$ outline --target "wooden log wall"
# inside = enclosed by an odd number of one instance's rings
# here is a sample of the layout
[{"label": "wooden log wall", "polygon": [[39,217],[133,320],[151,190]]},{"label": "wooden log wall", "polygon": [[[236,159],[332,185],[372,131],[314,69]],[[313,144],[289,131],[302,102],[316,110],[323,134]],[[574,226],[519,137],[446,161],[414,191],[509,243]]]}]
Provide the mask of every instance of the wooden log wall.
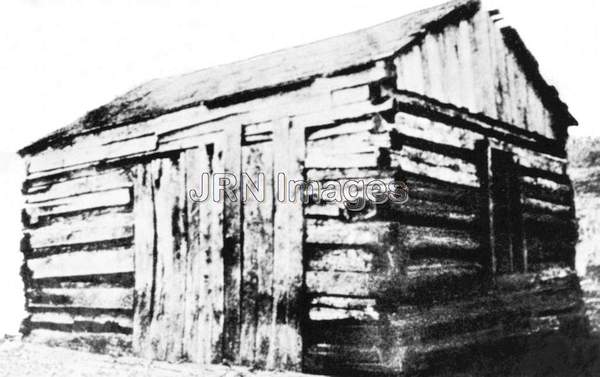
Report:
[{"label": "wooden log wall", "polygon": [[[409,199],[405,202],[367,203],[363,211],[351,211],[338,201],[313,199],[305,208],[307,225],[305,251],[307,292],[310,302],[305,341],[306,345],[305,366],[308,370],[329,370],[336,373],[351,359],[354,367],[385,363],[383,359],[373,360],[373,349],[381,346],[386,332],[381,326],[390,306],[435,301],[459,294],[481,274],[478,259],[481,252],[477,235],[478,205],[478,177],[472,150],[458,148],[474,144],[477,135],[406,114],[398,114],[394,124],[389,124],[379,115],[314,130],[307,135],[306,178],[326,185],[336,181],[340,186],[349,181],[372,182],[379,179],[386,184],[399,181],[407,186]],[[348,161],[362,161],[358,165]]]},{"label": "wooden log wall", "polygon": [[127,166],[99,169],[91,168],[30,181],[24,185],[25,204],[24,215],[25,236],[22,246],[28,269],[26,283],[27,308],[31,315],[29,322],[30,339],[53,338],[55,343],[100,352],[123,352],[131,348],[131,335],[133,330],[134,278],[134,251],[133,247],[134,219],[132,212],[132,183]]},{"label": "wooden log wall", "polygon": [[[306,286],[310,304],[304,340],[306,370],[333,373],[356,371],[407,371],[444,367],[435,359],[446,360],[479,345],[487,347],[509,338],[528,337],[571,326],[582,330],[577,282],[572,270],[574,233],[572,193],[565,169],[566,161],[550,152],[537,152],[500,136],[492,137],[483,129],[464,126],[457,118],[426,117],[422,109],[407,107],[412,113],[398,112],[391,124],[379,115],[308,130],[305,178],[322,183],[380,179],[384,182],[402,181],[408,188],[408,202],[367,205],[362,212],[352,212],[333,200],[312,200],[305,206],[306,226]],[[511,152],[517,165],[523,212],[525,254],[527,274],[498,276],[492,291],[487,282],[487,259],[481,215],[481,156],[477,146],[481,140],[489,140],[496,148]],[[358,165],[346,164],[354,154],[366,156]],[[556,236],[548,236],[545,229],[552,229]],[[528,282],[540,281],[544,279],[543,287]],[[558,278],[542,277],[558,272]],[[540,314],[547,309],[550,314],[546,317]],[[354,149],[344,148],[351,141]],[[511,331],[501,330],[505,326],[512,327]]]}]

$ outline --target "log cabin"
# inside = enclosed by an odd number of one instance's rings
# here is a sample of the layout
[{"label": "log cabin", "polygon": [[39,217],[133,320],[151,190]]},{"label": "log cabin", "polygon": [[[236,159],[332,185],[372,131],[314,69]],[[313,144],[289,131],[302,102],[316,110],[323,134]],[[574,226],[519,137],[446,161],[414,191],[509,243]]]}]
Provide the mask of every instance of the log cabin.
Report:
[{"label": "log cabin", "polygon": [[[573,272],[576,231],[572,186],[566,171],[567,127],[578,124],[556,92],[541,76],[536,61],[514,29],[498,25],[498,11],[487,11],[478,0],[456,0],[363,30],[242,61],[144,84],[19,151],[28,171],[23,187],[23,273],[28,315],[21,330],[29,341],[108,353],[125,353],[156,360],[245,365],[260,369],[328,373],[407,373],[431,370],[469,361],[469,353],[495,349],[516,349],[527,339],[544,333],[585,331],[578,280]],[[295,181],[340,182],[355,179],[401,182],[408,188],[408,201],[366,205],[362,211],[347,212],[340,203],[324,200],[278,201],[274,175],[281,173]],[[201,185],[203,174],[213,178],[222,173],[238,177],[259,173],[266,175],[265,200],[225,196],[219,201],[192,201],[190,193]]]}]

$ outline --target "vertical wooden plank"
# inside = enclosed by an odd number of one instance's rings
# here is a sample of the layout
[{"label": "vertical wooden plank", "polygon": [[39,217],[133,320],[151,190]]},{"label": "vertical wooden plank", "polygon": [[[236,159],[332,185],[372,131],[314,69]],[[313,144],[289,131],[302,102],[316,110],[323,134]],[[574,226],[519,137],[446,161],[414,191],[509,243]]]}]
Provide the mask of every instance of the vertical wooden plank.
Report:
[{"label": "vertical wooden plank", "polygon": [[444,88],[446,97],[450,103],[460,104],[460,85],[459,80],[460,76],[459,71],[459,62],[457,52],[457,41],[458,29],[455,25],[450,25],[445,28],[445,33],[442,34],[444,46],[444,51],[442,57],[442,61],[444,65],[443,71],[445,86]]},{"label": "vertical wooden plank", "polygon": [[400,90],[405,90],[407,89],[406,84],[406,78],[404,75],[403,62],[404,60],[399,57],[394,58],[394,64],[396,72],[396,87]]},{"label": "vertical wooden plank", "polygon": [[517,79],[517,73],[518,67],[515,59],[512,53],[507,50],[505,54],[506,60],[507,73],[508,87],[508,104],[510,108],[510,118],[509,123],[516,126],[520,126],[520,114],[519,110],[518,101],[519,89]]},{"label": "vertical wooden plank", "polygon": [[422,51],[423,67],[425,87],[425,95],[443,102],[446,100],[442,86],[443,79],[442,74],[442,67],[443,63],[440,57],[440,37],[429,33],[424,38]]},{"label": "vertical wooden plank", "polygon": [[496,25],[493,22],[490,26],[492,40],[493,52],[496,76],[496,85],[495,90],[498,119],[508,122],[509,120],[509,111],[507,111],[507,100],[508,92],[507,73],[504,42],[501,34]]},{"label": "vertical wooden plank", "polygon": [[[285,119],[275,126],[274,135],[274,171],[276,183],[274,226],[274,281],[273,294],[274,298],[271,341],[267,366],[271,369],[300,370],[302,362],[302,350],[301,323],[303,303],[303,258],[304,218],[302,198],[296,193],[290,193],[286,191],[287,182],[303,180],[303,165],[305,157],[305,142],[304,129],[293,124],[289,119]],[[278,176],[284,176],[283,182]]]},{"label": "vertical wooden plank", "polygon": [[226,174],[237,180],[238,188],[232,195],[224,195],[224,213],[223,217],[224,235],[223,255],[224,263],[224,307],[223,342],[223,358],[235,363],[240,363],[240,337],[241,323],[240,312],[241,274],[242,270],[241,249],[241,200],[239,186],[239,179],[241,175],[241,124],[230,124],[225,131],[224,169]]},{"label": "vertical wooden plank", "polygon": [[481,255],[481,263],[488,279],[492,280],[496,269],[494,232],[493,213],[494,213],[492,197],[491,180],[492,175],[491,166],[491,150],[488,140],[482,140],[477,142],[476,147],[476,152],[479,158],[478,171],[480,186],[480,217],[481,221],[480,230],[480,242],[481,246],[484,251]]},{"label": "vertical wooden plank", "polygon": [[492,62],[492,51],[490,41],[490,31],[488,22],[489,18],[487,12],[479,11],[473,18],[473,41],[472,45],[474,58],[473,62],[474,74],[476,78],[475,83],[475,94],[477,102],[477,109],[484,112],[487,115],[493,118],[497,117],[494,91],[494,72]]},{"label": "vertical wooden plank", "polygon": [[[272,295],[273,281],[273,142],[267,142],[243,147],[242,152],[243,159],[242,170],[244,174],[242,184],[244,194],[243,207],[243,233],[244,237],[243,250],[242,307],[242,326],[240,350],[242,360],[242,364],[254,366],[261,369],[265,367],[269,345],[273,299]],[[250,188],[257,187],[259,192],[252,194]]]},{"label": "vertical wooden plank", "polygon": [[473,112],[478,112],[475,96],[475,85],[473,73],[473,60],[471,42],[472,30],[472,26],[468,20],[462,20],[459,25],[458,48],[460,75],[458,79],[461,84],[461,105]]},{"label": "vertical wooden plank", "polygon": [[516,57],[515,60],[515,81],[516,89],[515,94],[517,102],[517,111],[518,117],[516,121],[515,125],[524,129],[528,129],[527,118],[527,114],[528,110],[527,105],[527,88],[528,82],[523,72],[520,67],[516,62]]},{"label": "vertical wooden plank", "polygon": [[156,246],[155,241],[155,228],[154,195],[151,172],[145,164],[139,164],[133,169],[134,183],[133,191],[134,199],[134,262],[135,270],[134,311],[132,345],[134,353],[140,357],[149,358],[153,356],[151,351],[148,333],[154,308],[153,288],[154,278],[154,267]]},{"label": "vertical wooden plank", "polygon": [[224,163],[225,146],[223,138],[219,137],[207,150],[210,169],[209,186],[208,190],[211,199],[201,203],[200,211],[204,220],[201,230],[204,246],[202,250],[206,257],[207,271],[204,277],[208,287],[207,293],[209,306],[206,313],[206,319],[208,331],[204,339],[205,355],[205,362],[221,363],[223,359],[223,345],[225,298],[225,291],[224,238],[224,216],[225,204],[223,200],[218,200],[212,184],[215,179],[215,175],[221,173],[225,170]]},{"label": "vertical wooden plank", "polygon": [[154,348],[154,354],[156,359],[174,362],[179,360],[183,357],[184,310],[185,288],[185,263],[187,246],[184,237],[185,227],[185,181],[183,171],[180,165],[184,159],[182,155],[164,158],[153,161],[155,201],[156,221],[156,233],[157,245],[155,287],[154,293],[155,301],[151,329],[152,344]]},{"label": "vertical wooden plank", "polygon": [[405,79],[405,86],[407,90],[415,92],[415,93],[424,94],[423,69],[420,47],[417,45],[412,48],[412,50],[400,58],[402,63],[403,75]]},{"label": "vertical wooden plank", "polygon": [[223,299],[223,265],[221,256],[223,235],[222,218],[223,202],[214,201],[212,185],[215,171],[222,171],[220,145],[210,143],[186,152],[186,183],[189,196],[187,209],[188,219],[188,250],[187,257],[185,334],[184,349],[190,361],[205,364],[221,362],[221,346]]},{"label": "vertical wooden plank", "polygon": [[204,277],[207,271],[206,259],[202,252],[201,227],[205,222],[201,217],[200,209],[201,203],[191,198],[201,198],[201,191],[206,189],[202,181],[202,174],[208,171],[208,163],[204,146],[186,151],[185,165],[186,183],[186,190],[189,194],[193,189],[196,195],[188,195],[187,215],[188,221],[187,238],[188,250],[186,260],[186,284],[184,333],[183,348],[188,360],[199,363],[204,363],[206,349],[202,344],[207,332],[205,317],[207,308],[207,289]]}]

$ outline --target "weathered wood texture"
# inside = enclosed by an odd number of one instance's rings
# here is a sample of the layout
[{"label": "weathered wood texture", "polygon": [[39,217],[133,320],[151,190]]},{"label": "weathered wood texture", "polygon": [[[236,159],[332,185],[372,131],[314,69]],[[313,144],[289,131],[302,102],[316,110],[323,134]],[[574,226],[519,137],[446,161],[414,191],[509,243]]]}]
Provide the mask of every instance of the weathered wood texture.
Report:
[{"label": "weathered wood texture", "polygon": [[[132,315],[134,304],[133,274],[134,270],[134,249],[133,245],[134,219],[132,212],[131,181],[128,174],[129,167],[83,169],[47,179],[31,180],[24,185],[25,205],[24,218],[25,236],[22,248],[25,255],[29,279],[26,283],[27,293],[27,307],[31,314],[28,328],[36,334],[48,333],[56,335],[56,341],[71,334],[81,334],[79,338],[72,343],[98,350],[119,347],[119,352],[126,352],[131,349],[131,335],[133,330]],[[86,341],[81,340],[89,334]]]},{"label": "weathered wood texture", "polygon": [[183,349],[185,294],[185,284],[187,248],[186,241],[183,236],[186,231],[185,217],[186,211],[185,158],[184,154],[180,154],[152,161],[154,189],[156,253],[154,264],[155,268],[153,293],[154,297],[154,309],[150,320],[149,339],[154,357],[161,360],[176,361],[183,357]]},{"label": "weathered wood texture", "polygon": [[[281,119],[271,124],[258,127],[245,127],[244,140],[246,144],[242,148],[243,235],[243,257],[241,305],[242,314],[240,348],[242,364],[251,365],[259,368],[297,370],[301,368],[302,350],[301,334],[303,267],[302,252],[303,232],[302,199],[299,192],[290,193],[288,181],[301,181],[302,171],[304,137],[303,128],[296,127],[287,119]],[[260,139],[250,137],[256,134],[261,135]],[[255,130],[263,130],[254,134]]]},{"label": "weathered wood texture", "polygon": [[543,102],[544,95],[528,76],[529,72],[524,69],[521,57],[507,47],[504,34],[485,12],[479,11],[472,17],[447,26],[434,33],[428,34],[408,51],[400,53],[395,61],[397,76],[396,82],[398,89],[403,89],[422,94],[440,101],[469,109],[472,113],[480,113],[550,138],[564,138],[563,134],[557,132],[551,110]]},{"label": "weathered wood texture", "polygon": [[273,308],[273,251],[274,247],[273,232],[274,197],[273,174],[273,145],[269,141],[242,147],[242,170],[244,174],[242,180],[242,192],[245,197],[243,207],[243,229],[244,239],[242,252],[243,258],[242,292],[241,345],[240,351],[243,365],[251,364],[261,368],[265,367],[269,349]]},{"label": "weathered wood texture", "polygon": [[[532,150],[486,133],[486,126],[466,127],[458,121],[435,117],[429,118],[417,111],[413,114],[398,112],[391,123],[379,117],[362,123],[343,123],[308,133],[307,155],[325,156],[341,149],[351,140],[355,151],[368,150],[376,141],[378,154],[373,163],[340,165],[333,160],[306,166],[306,176],[324,186],[333,184],[332,195],[325,199],[312,195],[306,206],[305,283],[310,304],[304,340],[306,351],[303,364],[306,370],[334,373],[353,371],[405,371],[436,368],[435,355],[468,350],[472,344],[493,344],[507,337],[530,336],[538,331],[545,332],[577,321],[578,296],[576,282],[554,294],[514,286],[513,293],[488,291],[487,246],[482,241],[481,214],[481,168],[480,141],[489,140],[494,147],[514,157],[522,212],[526,265],[525,270],[542,271],[551,267],[568,266],[573,259],[573,206],[571,192],[565,172],[565,160],[550,154]],[[345,183],[376,180],[387,184],[400,181],[408,188],[408,201],[367,204],[362,211],[350,211],[340,200]],[[473,324],[462,323],[459,315],[447,322],[425,318],[428,308],[435,304],[451,313],[472,299],[479,300],[463,312]],[[520,307],[531,304],[556,309],[556,316],[548,322]],[[548,232],[540,223],[558,225],[553,227],[556,237],[542,236]],[[484,305],[486,313],[472,318],[476,305]],[[501,326],[522,326],[513,332],[497,329]],[[496,312],[491,308],[501,301],[505,311]],[[391,323],[410,323],[399,331]],[[564,301],[568,315],[560,313]],[[525,321],[530,325],[516,325]],[[553,292],[553,286],[544,291]]]},{"label": "weathered wood texture", "polygon": [[223,264],[221,252],[223,246],[222,205],[212,199],[200,200],[204,189],[211,196],[213,188],[210,184],[215,169],[222,169],[221,144],[208,143],[182,153],[151,161],[147,166],[137,166],[142,175],[137,178],[135,212],[137,221],[136,240],[136,290],[137,302],[134,319],[134,351],[149,358],[171,361],[187,359],[208,364],[221,358],[221,347],[223,300]]},{"label": "weathered wood texture", "polygon": [[[31,338],[99,351],[120,347],[146,357],[171,361],[190,360],[205,364],[227,362],[261,368],[349,374],[359,372],[407,372],[437,369],[446,357],[511,339],[578,327],[578,288],[568,268],[573,262],[573,197],[564,152],[565,127],[574,122],[564,105],[540,77],[534,61],[507,32],[500,32],[476,1],[458,1],[350,36],[327,41],[292,53],[277,53],[258,71],[262,57],[237,64],[235,68],[209,70],[140,88],[83,118],[73,126],[24,150],[29,172],[23,188],[25,197],[23,250],[27,259],[26,279]],[[488,160],[492,149],[502,152],[510,162],[511,188],[519,207],[516,220],[522,227],[519,268],[500,271],[496,266],[494,217],[492,186],[498,179]],[[362,191],[350,193],[347,185],[375,182],[397,195],[382,202]],[[229,173],[239,188],[218,194],[212,184],[218,173]],[[289,198],[302,187],[286,184],[304,179],[311,182],[306,196]],[[259,184],[257,198],[247,195],[249,179]],[[193,200],[207,192],[209,200]]]},{"label": "weathered wood texture", "polygon": [[427,306],[399,304],[382,321],[376,314],[378,307],[376,300],[360,299],[321,299],[313,302],[320,309],[312,314],[305,340],[309,345],[305,359],[305,370],[324,373],[365,372],[385,372],[389,373],[445,370],[451,365],[455,365],[456,357],[472,357],[474,352],[492,352],[515,342],[513,346],[517,346],[527,339],[533,342],[536,336],[542,336],[557,331],[580,331],[585,327],[579,314],[581,303],[577,279],[573,272],[562,270],[554,277],[557,271],[548,270],[537,274],[522,276],[508,276],[498,282],[498,289],[464,297],[457,301],[445,301]]},{"label": "weathered wood texture", "polygon": [[224,286],[223,331],[223,359],[239,364],[241,360],[240,346],[241,338],[241,310],[242,266],[243,262],[242,245],[242,203],[240,179],[242,171],[242,124],[232,124],[226,132],[225,141],[228,148],[224,156],[223,168],[225,174],[229,175],[228,179],[235,180],[232,193],[223,197],[224,207],[223,217],[224,237],[223,255],[224,269]]},{"label": "weathered wood texture", "polygon": [[223,296],[224,268],[221,253],[223,246],[223,225],[222,221],[223,203],[210,199],[214,193],[214,188],[211,184],[215,174],[221,172],[223,167],[222,144],[217,142],[204,145],[186,152],[186,186],[188,191],[206,192],[209,196],[209,200],[195,201],[190,194],[188,205],[188,223],[187,236],[188,244],[186,282],[184,349],[188,359],[197,362],[206,364],[219,362],[222,352],[223,314],[224,307]]},{"label": "weathered wood texture", "polygon": [[[272,331],[267,367],[288,370],[301,370],[303,344],[301,326],[305,308],[305,298],[303,290],[304,261],[303,257],[304,225],[303,203],[299,191],[288,185],[278,184],[275,194],[274,233],[274,273]],[[305,151],[304,128],[284,117],[278,123],[273,136],[276,147],[274,151],[274,179],[279,180],[284,176],[286,182],[304,181],[303,167],[305,160]]]}]

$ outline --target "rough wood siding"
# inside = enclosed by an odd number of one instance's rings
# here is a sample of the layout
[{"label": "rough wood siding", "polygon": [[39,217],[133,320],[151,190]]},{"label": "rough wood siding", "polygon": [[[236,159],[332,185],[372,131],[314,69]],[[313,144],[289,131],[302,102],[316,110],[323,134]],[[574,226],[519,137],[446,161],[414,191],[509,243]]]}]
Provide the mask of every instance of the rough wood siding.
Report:
[{"label": "rough wood siding", "polygon": [[[223,263],[221,254],[223,236],[222,219],[223,203],[214,202],[211,198],[204,201],[193,201],[191,193],[193,189],[198,198],[203,190],[212,190],[207,184],[214,169],[222,169],[221,156],[213,144],[206,144],[186,151],[159,158],[137,166],[135,215],[136,219],[136,293],[134,344],[136,353],[149,358],[170,361],[190,360],[203,363],[210,363],[220,359],[222,343],[223,281]],[[202,174],[207,174],[203,181]]]},{"label": "rough wood siding", "polygon": [[541,100],[541,95],[526,76],[513,51],[507,47],[500,29],[484,11],[479,11],[473,18],[461,20],[447,26],[440,32],[428,34],[422,41],[395,59],[398,89],[408,90],[425,95],[440,101],[469,109],[473,113],[482,113],[491,117],[550,138],[563,138],[554,130],[555,125],[548,109]]},{"label": "rough wood siding", "polygon": [[185,234],[187,226],[185,217],[186,211],[185,158],[183,154],[170,157],[162,158],[152,161],[155,210],[156,251],[154,285],[154,308],[150,322],[149,334],[154,354],[154,358],[173,362],[181,359],[183,355],[184,322],[186,266],[187,248]]},{"label": "rough wood siding", "polygon": [[133,247],[134,222],[132,212],[132,184],[126,168],[97,169],[89,168],[69,173],[26,182],[23,188],[26,202],[24,212],[25,239],[22,245],[27,267],[27,309],[30,314],[30,338],[34,340],[46,337],[54,338],[55,343],[100,352],[116,351],[121,352],[131,349],[132,318],[134,298],[133,291],[134,252]]},{"label": "rough wood siding", "polygon": [[560,264],[574,268],[575,246],[577,239],[577,225],[575,220],[573,198],[573,191],[569,180],[565,177],[554,180],[528,174],[521,177],[522,197],[524,211],[523,216],[524,228],[529,268],[534,271],[543,269],[549,265]]},{"label": "rough wood siding", "polygon": [[[288,203],[286,187],[274,185],[277,179],[301,180],[302,176],[300,165],[303,160],[302,152],[304,143],[303,132],[297,132],[286,119],[245,126],[242,150],[242,194],[245,198],[243,202],[243,254],[241,305],[241,328],[240,343],[241,363],[259,368],[297,370],[301,368],[302,344],[300,329],[303,268],[302,259],[303,221],[301,197]],[[289,150],[292,145],[297,149]]]},{"label": "rough wood siding", "polygon": [[[267,141],[242,147],[242,170],[247,176],[242,177],[242,189],[243,195],[247,195],[243,207],[243,217],[244,221],[242,231],[244,235],[243,250],[242,305],[241,359],[243,365],[255,365],[260,368],[265,367],[269,349],[273,308],[273,251],[274,247],[273,232],[274,195],[273,188],[273,142]],[[258,185],[258,192],[252,193],[253,185]]]},{"label": "rough wood siding", "polygon": [[[190,199],[188,203],[187,233],[188,251],[187,256],[185,316],[185,328],[183,342],[185,354],[190,361],[206,364],[219,362],[222,354],[223,312],[223,294],[224,268],[221,253],[223,246],[223,203],[212,200],[195,201]],[[202,191],[207,192],[210,198],[213,193],[213,188],[210,184],[214,178],[214,174],[222,170],[222,150],[218,141],[186,151],[186,184],[188,192],[195,190],[198,194]]]},{"label": "rough wood siding", "polygon": [[[477,193],[478,181],[473,152],[467,145],[473,145],[476,135],[406,114],[398,114],[395,124],[388,124],[378,116],[359,122],[351,122],[317,130],[308,135],[306,171],[307,179],[315,179],[321,182],[361,180],[367,183],[379,179],[387,184],[395,181],[408,184],[410,200],[406,203],[369,204],[360,212],[349,211],[343,204],[331,201],[311,202],[306,206],[307,226],[305,257],[307,261],[306,282],[310,301],[309,322],[304,341],[307,347],[305,367],[309,370],[339,371],[350,364],[359,369],[376,364],[391,366],[385,354],[386,331],[382,326],[388,309],[402,303],[422,303],[461,295],[480,273],[478,258],[481,252],[477,236]],[[353,153],[365,157],[351,169],[347,164]],[[353,147],[350,151],[345,147],[351,140]]]}]

